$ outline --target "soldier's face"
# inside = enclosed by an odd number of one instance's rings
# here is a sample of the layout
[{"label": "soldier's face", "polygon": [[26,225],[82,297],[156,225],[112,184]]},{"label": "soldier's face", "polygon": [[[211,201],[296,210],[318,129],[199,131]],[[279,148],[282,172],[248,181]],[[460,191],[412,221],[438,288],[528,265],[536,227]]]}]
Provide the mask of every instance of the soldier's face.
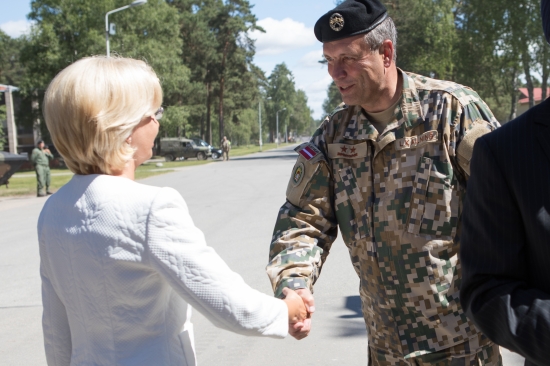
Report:
[{"label": "soldier's face", "polygon": [[325,57],[328,62],[328,72],[338,87],[344,102],[348,105],[359,105],[369,112],[378,112],[383,90],[385,86],[383,54],[377,51],[372,52],[364,40],[364,35],[360,35],[353,37],[349,37],[344,39],[326,43],[323,44],[323,52]]}]

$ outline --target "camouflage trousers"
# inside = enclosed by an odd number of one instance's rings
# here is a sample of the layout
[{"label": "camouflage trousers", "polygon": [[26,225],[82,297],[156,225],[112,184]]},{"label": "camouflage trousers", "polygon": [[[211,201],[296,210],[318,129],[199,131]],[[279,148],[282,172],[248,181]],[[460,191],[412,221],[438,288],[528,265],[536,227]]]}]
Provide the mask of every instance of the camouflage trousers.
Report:
[{"label": "camouflage trousers", "polygon": [[470,340],[450,348],[433,353],[407,359],[395,357],[369,347],[368,365],[371,366],[502,366],[502,358],[500,354],[499,346],[495,344],[490,344],[481,348],[477,353],[470,354]]},{"label": "camouflage trousers", "polygon": [[50,174],[50,170],[49,166],[41,165],[37,165],[36,164],[35,169],[37,180],[37,193],[39,194],[43,194],[44,187],[48,193],[49,189],[51,180]]}]

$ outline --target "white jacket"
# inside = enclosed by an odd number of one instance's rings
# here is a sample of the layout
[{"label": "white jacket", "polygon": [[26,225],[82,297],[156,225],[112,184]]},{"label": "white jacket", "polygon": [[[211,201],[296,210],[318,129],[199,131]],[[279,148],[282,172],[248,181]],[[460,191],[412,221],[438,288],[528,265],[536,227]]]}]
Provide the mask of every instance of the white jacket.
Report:
[{"label": "white jacket", "polygon": [[283,337],[288,333],[288,311],[284,302],[250,288],[239,275],[231,271],[222,259],[206,244],[203,233],[195,227],[183,198],[174,189],[146,186],[125,178],[102,175],[76,176],[48,200],[41,213],[38,224],[41,264],[44,339],[48,365],[195,365],[192,336],[184,328],[189,303],[219,327],[244,335]]}]

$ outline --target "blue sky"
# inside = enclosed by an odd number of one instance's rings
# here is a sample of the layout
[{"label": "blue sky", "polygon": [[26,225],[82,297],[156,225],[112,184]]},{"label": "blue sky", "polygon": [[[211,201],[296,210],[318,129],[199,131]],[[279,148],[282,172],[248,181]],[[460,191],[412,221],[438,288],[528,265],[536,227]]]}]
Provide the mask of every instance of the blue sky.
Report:
[{"label": "blue sky", "polygon": [[[322,52],[321,44],[315,39],[313,32],[314,25],[318,18],[326,12],[334,7],[334,0],[249,0],[254,6],[253,11],[262,27],[268,31],[264,34],[253,34],[253,38],[257,39],[256,45],[257,51],[254,62],[269,75],[276,65],[285,62],[294,75],[296,86],[306,92],[309,106],[314,110],[313,117],[322,118],[322,104],[326,96],[326,90],[331,80],[327,73],[326,68],[317,62],[321,58]],[[11,36],[16,37],[25,32],[29,26],[26,16],[30,10],[30,1],[22,0],[0,0],[0,28]]]}]

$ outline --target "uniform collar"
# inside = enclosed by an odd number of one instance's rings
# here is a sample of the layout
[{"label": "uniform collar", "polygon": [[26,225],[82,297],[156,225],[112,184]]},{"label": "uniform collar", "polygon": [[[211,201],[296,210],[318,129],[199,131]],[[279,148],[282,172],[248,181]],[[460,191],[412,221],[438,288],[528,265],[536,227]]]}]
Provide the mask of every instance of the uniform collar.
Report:
[{"label": "uniform collar", "polygon": [[[415,80],[399,68],[396,69],[402,74],[403,85],[401,103],[395,108],[394,120],[388,124],[383,134],[384,136],[390,131],[402,128],[408,131],[420,123],[423,119],[423,112],[421,108],[419,96],[416,87]],[[368,139],[376,141],[378,139],[379,133],[369,120],[360,106],[350,106],[349,111],[352,115],[344,132],[344,138],[355,140],[364,140]]]}]

